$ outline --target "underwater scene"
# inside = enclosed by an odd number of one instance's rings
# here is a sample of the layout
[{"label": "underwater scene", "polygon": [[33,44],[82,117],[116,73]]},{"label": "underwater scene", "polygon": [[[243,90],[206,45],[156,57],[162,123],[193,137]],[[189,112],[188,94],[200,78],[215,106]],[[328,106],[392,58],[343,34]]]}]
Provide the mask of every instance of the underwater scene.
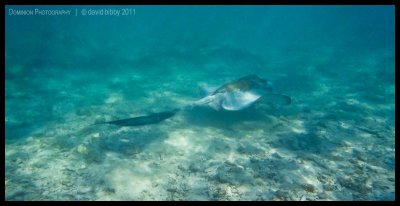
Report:
[{"label": "underwater scene", "polygon": [[199,200],[203,201],[248,200],[275,201],[356,200],[395,200],[395,31],[394,6],[270,6],[196,6],[95,5],[91,6],[5,6],[5,200],[12,201],[61,200]]}]

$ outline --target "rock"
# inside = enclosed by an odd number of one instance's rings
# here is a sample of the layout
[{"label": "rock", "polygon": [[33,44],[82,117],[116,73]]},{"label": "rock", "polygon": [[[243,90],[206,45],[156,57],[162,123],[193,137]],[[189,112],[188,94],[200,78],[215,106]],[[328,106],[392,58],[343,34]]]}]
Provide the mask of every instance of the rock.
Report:
[{"label": "rock", "polygon": [[239,184],[252,181],[252,177],[245,171],[244,167],[241,166],[233,163],[227,162],[224,163],[217,168],[217,172],[213,178],[221,183]]},{"label": "rock", "polygon": [[325,200],[329,199],[329,196],[325,193],[319,193],[318,195],[319,199]]},{"label": "rock", "polygon": [[49,194],[49,192],[47,191],[45,191],[41,194],[44,196],[50,195]]},{"label": "rock", "polygon": [[201,164],[197,162],[194,162],[190,164],[189,168],[188,168],[190,172],[194,173],[204,170],[201,165]]},{"label": "rock", "polygon": [[313,185],[309,184],[303,184],[302,186],[304,190],[311,193],[315,193],[316,191],[315,187]]},{"label": "rock", "polygon": [[250,143],[246,142],[247,143],[242,144],[238,147],[237,151],[242,154],[250,154],[248,155],[255,154],[260,154],[264,152],[263,150],[255,146]]},{"label": "rock", "polygon": [[322,184],[324,185],[322,186],[324,190],[328,191],[332,191],[336,189],[335,185],[333,184],[328,184],[330,183],[326,184]]},{"label": "rock", "polygon": [[286,201],[291,200],[290,195],[288,192],[279,190],[277,191],[276,191],[272,199],[273,200],[284,200]]},{"label": "rock", "polygon": [[83,194],[88,193],[92,191],[92,188],[90,187],[83,187],[78,189],[78,193]]},{"label": "rock", "polygon": [[61,181],[61,184],[65,186],[69,187],[73,186],[73,182],[69,180],[65,180]]},{"label": "rock", "polygon": [[21,188],[22,189],[17,189],[7,194],[6,192],[6,198],[4,199],[9,200],[16,200],[18,201],[25,200],[25,196],[28,194]]},{"label": "rock", "polygon": [[85,146],[81,144],[81,146],[80,144],[77,148],[78,153],[83,154],[87,154],[88,152],[86,146]]},{"label": "rock", "polygon": [[384,193],[375,192],[373,196],[374,198],[374,200],[383,201],[394,201],[395,199],[395,194],[394,192]]},{"label": "rock", "polygon": [[113,194],[117,191],[115,189],[110,187],[107,187],[103,189],[104,192],[108,194]]}]

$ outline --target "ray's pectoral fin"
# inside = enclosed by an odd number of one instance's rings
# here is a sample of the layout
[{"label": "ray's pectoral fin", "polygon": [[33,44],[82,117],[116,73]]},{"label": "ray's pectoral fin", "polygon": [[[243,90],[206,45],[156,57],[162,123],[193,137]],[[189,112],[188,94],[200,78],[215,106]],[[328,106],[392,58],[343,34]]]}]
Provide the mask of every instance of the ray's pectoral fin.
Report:
[{"label": "ray's pectoral fin", "polygon": [[218,94],[216,95],[210,95],[203,98],[192,103],[191,106],[208,106],[216,110],[220,110],[220,95]]},{"label": "ray's pectoral fin", "polygon": [[232,111],[236,111],[241,110],[249,106],[256,101],[261,97],[261,95],[256,93],[257,92],[249,92],[233,91],[235,92],[228,93],[224,95],[224,98],[222,102],[222,107],[226,110]]},{"label": "ray's pectoral fin", "polygon": [[211,95],[212,95],[213,92],[217,89],[219,88],[216,86],[212,86],[205,84],[201,84],[200,86],[199,84],[198,90],[197,92],[200,97],[205,97]]},{"label": "ray's pectoral fin", "polygon": [[270,103],[278,105],[287,105],[291,104],[291,97],[285,95],[279,94],[269,93],[264,95],[263,94],[262,101],[265,102]]},{"label": "ray's pectoral fin", "polygon": [[210,95],[208,96],[207,96],[203,98],[192,103],[192,105],[197,106],[199,106],[207,104],[215,100],[216,96],[214,95]]}]

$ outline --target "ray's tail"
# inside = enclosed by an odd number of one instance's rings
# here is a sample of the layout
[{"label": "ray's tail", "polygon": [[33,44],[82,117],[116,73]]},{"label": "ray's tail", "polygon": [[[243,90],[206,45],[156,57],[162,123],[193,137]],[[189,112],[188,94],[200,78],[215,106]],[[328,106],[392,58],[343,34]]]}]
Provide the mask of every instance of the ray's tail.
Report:
[{"label": "ray's tail", "polygon": [[103,124],[111,124],[121,126],[140,126],[144,125],[155,124],[170,118],[174,116],[177,112],[178,112],[183,109],[182,108],[179,108],[168,111],[161,112],[155,113],[153,113],[149,115],[136,117],[106,122],[95,123],[94,125]]}]

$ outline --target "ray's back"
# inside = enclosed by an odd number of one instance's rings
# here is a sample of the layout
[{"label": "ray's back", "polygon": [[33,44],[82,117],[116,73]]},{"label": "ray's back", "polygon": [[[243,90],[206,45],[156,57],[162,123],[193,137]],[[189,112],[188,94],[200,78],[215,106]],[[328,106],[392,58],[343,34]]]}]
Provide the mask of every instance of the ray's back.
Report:
[{"label": "ray's back", "polygon": [[256,75],[249,75],[227,83],[223,85],[213,92],[213,95],[218,93],[231,92],[235,90],[246,91],[248,91],[260,85],[261,84],[265,83],[266,80],[260,78]]}]

